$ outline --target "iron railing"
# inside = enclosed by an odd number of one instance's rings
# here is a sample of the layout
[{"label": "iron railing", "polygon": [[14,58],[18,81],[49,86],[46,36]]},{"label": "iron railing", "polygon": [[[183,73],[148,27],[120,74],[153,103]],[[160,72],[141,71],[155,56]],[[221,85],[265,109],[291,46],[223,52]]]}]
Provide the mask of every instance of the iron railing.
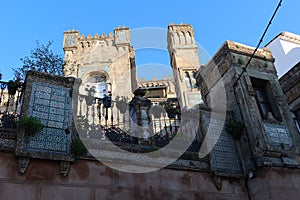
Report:
[{"label": "iron railing", "polygon": [[12,89],[14,90],[9,90],[8,87],[9,83],[7,82],[0,81],[0,128],[4,128],[15,129],[16,127],[16,123],[19,117],[21,106],[20,102],[21,102],[22,87],[17,87]]},{"label": "iron railing", "polygon": [[[136,151],[143,152],[151,151],[151,147],[160,148],[166,146],[176,135],[181,125],[180,113],[170,118],[166,112],[162,112],[159,116],[150,113],[150,121],[148,129],[153,133],[151,137],[137,137],[132,134],[134,127],[134,123],[131,118],[128,103],[121,107],[116,106],[118,102],[112,100],[108,106],[102,98],[89,98],[89,96],[79,95],[78,100],[78,105],[77,120],[74,121],[77,125],[76,129],[81,137],[93,139],[109,140],[119,146],[138,146],[138,148],[132,148]],[[191,146],[188,151],[199,152],[199,140],[195,139]],[[184,130],[185,134],[189,132],[189,130]]]}]

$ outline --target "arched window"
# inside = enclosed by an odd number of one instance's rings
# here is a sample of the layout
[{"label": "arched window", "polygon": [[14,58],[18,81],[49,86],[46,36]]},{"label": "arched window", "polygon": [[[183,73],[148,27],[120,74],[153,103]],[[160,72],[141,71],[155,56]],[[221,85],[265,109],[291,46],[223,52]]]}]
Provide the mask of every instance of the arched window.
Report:
[{"label": "arched window", "polygon": [[105,96],[103,95],[107,95],[107,89],[106,76],[105,76],[102,74],[92,74],[94,75],[90,75],[86,80],[86,85],[85,83],[86,88],[94,88],[95,90],[96,91],[94,96],[97,97],[101,98]]},{"label": "arched window", "polygon": [[193,88],[198,88],[197,82],[196,79],[196,72],[193,72],[193,76],[191,81]]},{"label": "arched window", "polygon": [[187,88],[190,89],[192,88],[191,80],[188,72],[185,72],[185,83]]},{"label": "arched window", "polygon": [[187,41],[187,44],[193,44],[193,41],[191,33],[188,31],[186,35],[187,40],[186,38]]}]

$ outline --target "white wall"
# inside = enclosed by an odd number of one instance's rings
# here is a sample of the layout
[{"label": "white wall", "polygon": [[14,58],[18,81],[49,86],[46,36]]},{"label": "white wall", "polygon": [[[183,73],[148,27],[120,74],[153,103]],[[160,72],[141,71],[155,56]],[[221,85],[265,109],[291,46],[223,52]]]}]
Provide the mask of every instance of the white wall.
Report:
[{"label": "white wall", "polygon": [[282,76],[298,63],[300,60],[300,45],[295,43],[286,41],[279,38],[277,38],[265,47],[269,48],[272,52],[273,56],[275,59],[275,66],[277,70],[277,73],[279,78]]}]

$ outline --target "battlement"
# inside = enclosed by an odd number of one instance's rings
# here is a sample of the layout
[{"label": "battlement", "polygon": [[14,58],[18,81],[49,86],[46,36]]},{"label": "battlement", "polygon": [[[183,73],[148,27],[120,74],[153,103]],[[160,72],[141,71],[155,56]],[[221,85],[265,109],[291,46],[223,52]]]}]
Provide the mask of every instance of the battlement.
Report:
[{"label": "battlement", "polygon": [[[81,33],[77,30],[69,30],[65,32],[64,33],[64,50],[71,50],[76,49],[81,47],[84,48],[85,46],[90,47],[91,45],[95,45],[102,44],[101,41],[105,44],[106,42],[106,45],[110,46],[114,44],[118,45],[125,44],[129,44],[130,42],[130,29],[124,26],[122,27],[118,26],[118,27],[114,29],[114,35],[111,31],[107,36],[105,33],[100,34],[102,35],[96,34],[93,37],[90,33],[86,36],[83,34],[79,34]],[[111,42],[114,41],[114,43]]]}]

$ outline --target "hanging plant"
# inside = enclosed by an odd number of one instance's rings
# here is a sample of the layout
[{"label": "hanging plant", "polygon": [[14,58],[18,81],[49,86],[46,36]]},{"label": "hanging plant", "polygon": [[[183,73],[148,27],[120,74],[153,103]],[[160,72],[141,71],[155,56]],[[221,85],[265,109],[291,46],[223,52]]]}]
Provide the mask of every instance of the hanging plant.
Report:
[{"label": "hanging plant", "polygon": [[76,139],[75,137],[72,141],[71,147],[72,151],[72,153],[73,153],[76,160],[81,156],[83,156],[87,154],[87,150],[85,146],[81,140],[81,139],[77,137]]},{"label": "hanging plant", "polygon": [[21,80],[20,77],[17,77],[13,80],[8,81],[7,86],[8,90],[8,94],[11,95],[15,95],[17,90],[20,88],[21,88],[22,84],[20,80]]},{"label": "hanging plant", "polygon": [[234,140],[239,140],[241,136],[243,133],[244,128],[244,124],[241,122],[236,120],[236,118],[232,117],[228,119],[226,125],[225,130],[230,134],[231,134]]},{"label": "hanging plant", "polygon": [[243,59],[241,58],[238,59],[238,64],[241,65],[245,64],[244,63]]},{"label": "hanging plant", "polygon": [[181,110],[179,105],[173,102],[165,101],[162,102],[161,101],[159,105],[163,106],[163,107],[167,113],[169,119],[170,118],[174,118],[181,113]]},{"label": "hanging plant", "polygon": [[43,129],[44,126],[43,125],[41,121],[37,118],[33,117],[24,116],[17,122],[17,126],[25,130],[25,134],[32,136],[34,136],[36,133],[37,132]]}]

